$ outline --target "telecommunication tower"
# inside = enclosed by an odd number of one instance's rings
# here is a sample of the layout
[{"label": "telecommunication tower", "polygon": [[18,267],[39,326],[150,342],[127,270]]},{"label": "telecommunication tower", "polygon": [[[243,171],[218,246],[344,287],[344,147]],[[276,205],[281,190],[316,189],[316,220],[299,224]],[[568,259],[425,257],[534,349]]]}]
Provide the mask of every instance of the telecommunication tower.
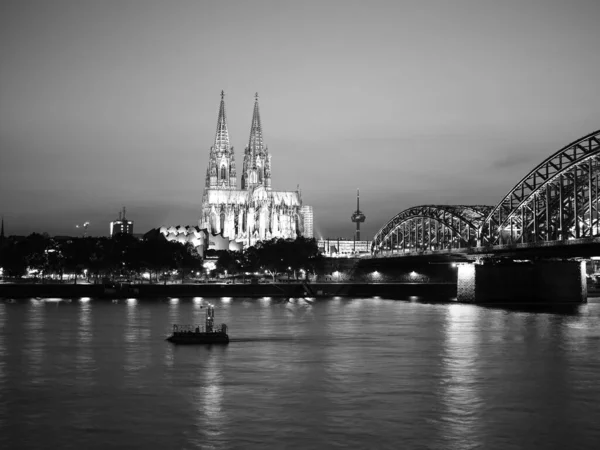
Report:
[{"label": "telecommunication tower", "polygon": [[352,222],[356,223],[356,228],[355,237],[354,241],[360,241],[360,224],[365,221],[366,217],[364,213],[359,209],[359,189],[357,189],[357,206],[356,211],[352,214],[351,219]]}]

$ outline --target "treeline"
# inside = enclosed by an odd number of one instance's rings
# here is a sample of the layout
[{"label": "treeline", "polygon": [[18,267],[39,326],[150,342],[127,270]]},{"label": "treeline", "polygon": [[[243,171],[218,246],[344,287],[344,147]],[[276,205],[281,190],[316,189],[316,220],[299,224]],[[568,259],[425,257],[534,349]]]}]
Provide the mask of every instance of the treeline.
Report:
[{"label": "treeline", "polygon": [[50,276],[56,276],[62,279],[65,274],[75,274],[75,279],[79,276],[97,279],[123,277],[131,278],[148,271],[150,278],[158,279],[160,274],[175,270],[183,277],[191,271],[202,270],[202,259],[191,244],[184,245],[162,239],[140,240],[130,235],[120,234],[112,238],[100,237],[89,237],[75,238],[63,241],[58,241],[45,234],[34,233],[21,240],[7,239],[0,250],[0,263],[5,277],[19,278],[31,271],[33,276],[43,279]]},{"label": "treeline", "polygon": [[[318,249],[316,239],[299,237],[294,240],[281,238],[258,242],[255,246],[249,248],[244,251],[219,251],[214,253],[217,257],[216,269],[219,274],[225,274],[234,276],[255,273],[270,275],[274,281],[277,275],[286,274],[291,277],[303,279],[308,279],[309,275],[317,273],[321,267],[323,258]],[[208,255],[213,253],[209,251]]]},{"label": "treeline", "polygon": [[62,279],[65,275],[74,276],[74,282],[79,276],[96,280],[122,278],[136,278],[147,272],[151,280],[159,281],[164,274],[177,270],[177,277],[183,280],[190,274],[208,277],[245,275],[250,273],[271,276],[274,281],[278,274],[286,274],[291,277],[305,279],[319,271],[322,261],[315,239],[300,238],[294,239],[275,239],[260,242],[242,252],[208,250],[205,256],[215,260],[215,269],[210,272],[204,270],[202,257],[192,245],[168,241],[162,238],[140,240],[130,235],[120,234],[111,238],[85,237],[58,241],[45,234],[34,233],[23,239],[6,239],[0,249],[0,266],[5,277],[20,278],[29,274],[36,278],[44,279],[50,277]]}]

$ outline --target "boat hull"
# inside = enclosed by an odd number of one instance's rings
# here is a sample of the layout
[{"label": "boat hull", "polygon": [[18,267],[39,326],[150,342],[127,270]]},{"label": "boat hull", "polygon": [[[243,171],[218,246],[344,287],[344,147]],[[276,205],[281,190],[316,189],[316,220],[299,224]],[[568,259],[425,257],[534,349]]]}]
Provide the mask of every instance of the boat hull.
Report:
[{"label": "boat hull", "polygon": [[179,333],[169,336],[166,340],[172,343],[180,345],[192,345],[215,344],[229,344],[229,338],[226,333],[216,332],[212,333]]}]

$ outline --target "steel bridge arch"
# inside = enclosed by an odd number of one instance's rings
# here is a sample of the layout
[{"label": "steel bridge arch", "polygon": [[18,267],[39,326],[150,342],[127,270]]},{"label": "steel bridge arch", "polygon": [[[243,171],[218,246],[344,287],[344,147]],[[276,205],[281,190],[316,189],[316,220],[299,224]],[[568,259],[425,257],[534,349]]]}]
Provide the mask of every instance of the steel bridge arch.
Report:
[{"label": "steel bridge arch", "polygon": [[386,223],[375,235],[372,242],[371,252],[396,252],[400,253],[430,251],[458,248],[472,247],[477,245],[482,221],[494,207],[477,205],[473,206],[457,205],[422,205],[409,208],[399,213]]},{"label": "steel bridge arch", "polygon": [[491,246],[518,243],[533,243],[594,237],[600,235],[598,202],[600,187],[599,179],[600,171],[600,130],[583,137],[562,148],[538,165],[514,186],[506,195],[499,204],[492,209],[482,222],[478,232],[481,238],[480,245]]}]

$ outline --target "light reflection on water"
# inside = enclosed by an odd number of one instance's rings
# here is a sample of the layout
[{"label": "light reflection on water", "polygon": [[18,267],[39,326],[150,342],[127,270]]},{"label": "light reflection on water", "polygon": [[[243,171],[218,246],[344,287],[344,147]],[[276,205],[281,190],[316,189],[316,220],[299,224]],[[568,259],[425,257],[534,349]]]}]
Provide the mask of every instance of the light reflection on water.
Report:
[{"label": "light reflection on water", "polygon": [[127,301],[127,318],[124,336],[125,344],[125,359],[124,368],[127,387],[139,388],[143,384],[139,382],[139,374],[144,368],[150,364],[151,360],[150,343],[151,345],[151,334],[152,330],[149,326],[150,320],[150,311],[146,308],[141,308],[137,301]]},{"label": "light reflection on water", "polygon": [[203,368],[203,373],[198,375],[204,378],[203,379],[194,398],[196,402],[197,414],[197,429],[202,438],[198,443],[218,441],[225,427],[227,427],[227,416],[225,408],[223,408],[223,399],[224,393],[222,367],[215,355],[209,354]]},{"label": "light reflection on water", "polygon": [[[7,356],[6,341],[7,339],[2,331],[0,331],[0,430],[4,427],[7,414],[7,393],[8,387],[6,383],[7,382],[6,365]],[[4,303],[0,303],[0,330],[4,330],[7,318],[6,306]]]},{"label": "light reflection on water", "polygon": [[[75,448],[253,448],[593,448],[600,438],[594,418],[600,416],[600,360],[597,349],[600,344],[600,304],[588,305],[568,314],[534,313],[456,304],[426,304],[373,299],[310,300],[302,299],[179,299],[178,303],[165,298],[161,301],[131,299],[114,303],[97,300],[47,304],[41,301],[0,303],[0,448],[15,448],[15,441],[26,447]],[[227,346],[176,347],[163,340],[173,323],[203,323],[207,301],[216,305],[216,323],[228,323],[233,341]]]},{"label": "light reflection on water", "polygon": [[479,363],[480,359],[479,351],[481,343],[480,324],[481,317],[477,312],[477,307],[472,305],[454,304],[448,306],[446,315],[445,332],[445,347],[442,358],[441,397],[445,412],[443,421],[448,439],[452,441],[452,446],[458,447],[463,442],[469,442],[476,448],[483,445],[478,427],[482,412],[483,403],[478,392],[479,387],[480,371]]},{"label": "light reflection on water", "polygon": [[92,324],[92,305],[89,301],[79,304],[79,316],[77,336],[75,341],[77,348],[75,374],[79,386],[84,389],[95,383],[95,378],[93,373],[95,370],[95,362],[91,345],[93,337]]},{"label": "light reflection on water", "polygon": [[[30,383],[37,384],[41,382],[42,374],[42,366],[45,355],[45,347],[47,343],[44,337],[45,305],[44,301],[31,299],[29,312],[24,327],[24,344],[25,356],[29,361],[25,370],[29,373],[28,379]],[[58,333],[63,332],[63,328],[59,326]]]}]

